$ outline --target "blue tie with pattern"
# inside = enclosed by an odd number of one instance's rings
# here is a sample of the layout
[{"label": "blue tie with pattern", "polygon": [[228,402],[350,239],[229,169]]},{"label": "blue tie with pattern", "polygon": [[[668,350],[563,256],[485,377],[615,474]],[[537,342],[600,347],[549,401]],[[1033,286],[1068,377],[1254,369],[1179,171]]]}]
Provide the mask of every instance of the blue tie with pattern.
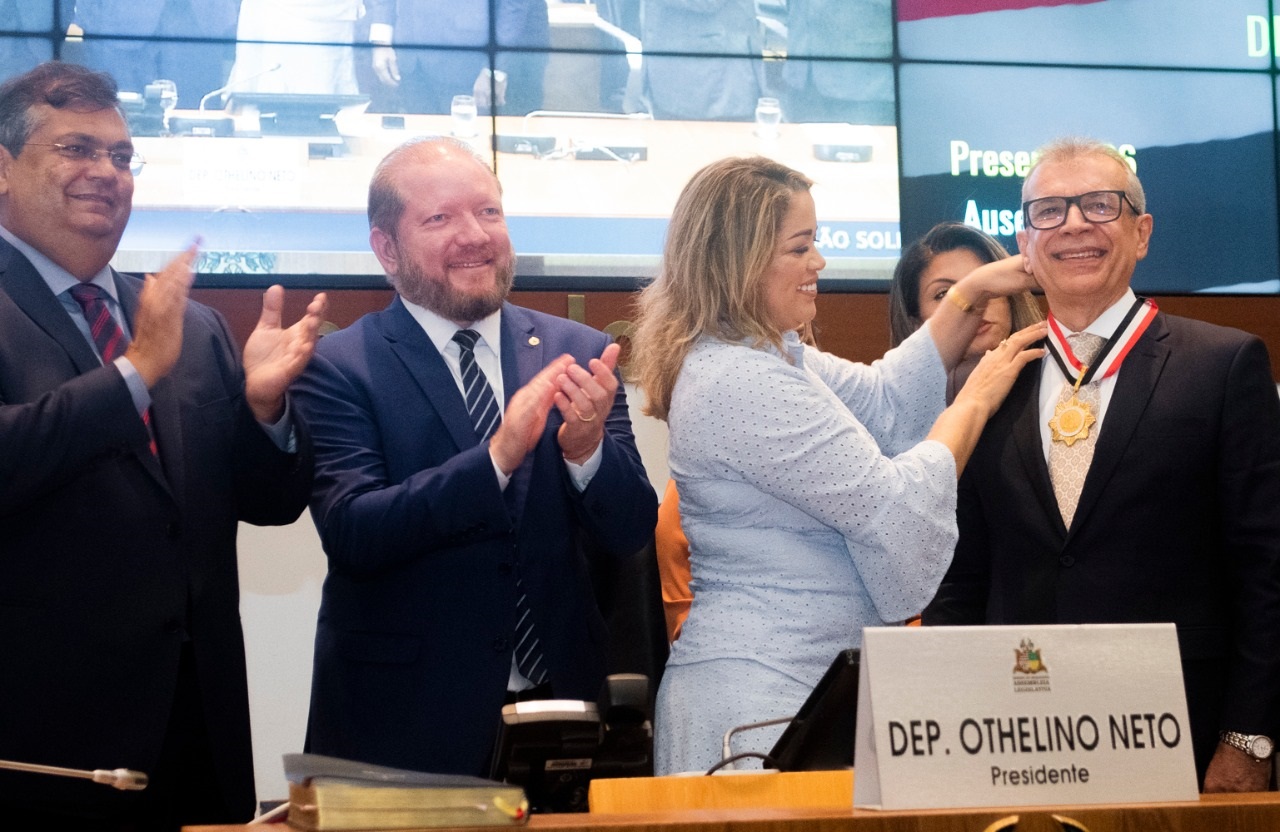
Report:
[{"label": "blue tie with pattern", "polygon": [[460,349],[460,366],[466,405],[474,426],[478,438],[483,441],[489,438],[495,431],[502,418],[492,389],[483,373],[478,366],[475,359],[474,348],[480,336],[476,331],[462,328],[455,333],[452,340],[458,344]]},{"label": "blue tie with pattern", "polygon": [[[502,419],[492,388],[476,363],[474,349],[480,335],[473,330],[461,329],[451,339],[458,344],[460,351],[460,366],[465,402],[478,438],[483,442],[493,434]],[[517,566],[516,579],[516,624],[514,634],[516,665],[519,673],[535,685],[542,685],[548,679],[543,656],[528,605],[527,596]]]}]

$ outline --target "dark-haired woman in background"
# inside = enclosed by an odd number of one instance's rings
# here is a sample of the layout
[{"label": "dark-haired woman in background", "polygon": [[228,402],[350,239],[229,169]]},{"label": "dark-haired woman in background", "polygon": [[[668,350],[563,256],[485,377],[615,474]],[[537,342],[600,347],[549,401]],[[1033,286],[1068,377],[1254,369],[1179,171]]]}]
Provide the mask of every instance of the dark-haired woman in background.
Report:
[{"label": "dark-haired woman in background", "polygon": [[[893,273],[893,282],[889,288],[889,340],[895,348],[920,327],[946,299],[947,291],[967,274],[982,265],[1006,258],[1010,254],[995,239],[972,227],[956,222],[940,222],[904,250]],[[1030,292],[1020,292],[1007,298],[993,298],[982,315],[982,322],[964,358],[947,376],[947,402],[952,401],[982,355],[1013,333],[1045,318],[1039,303]]]}]

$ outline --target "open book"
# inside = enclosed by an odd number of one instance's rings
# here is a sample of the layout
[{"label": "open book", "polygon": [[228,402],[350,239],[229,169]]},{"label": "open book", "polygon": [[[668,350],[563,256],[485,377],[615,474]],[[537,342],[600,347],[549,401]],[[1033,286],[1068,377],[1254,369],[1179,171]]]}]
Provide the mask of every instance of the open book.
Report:
[{"label": "open book", "polygon": [[309,830],[383,830],[432,827],[523,825],[528,820],[528,803],[520,787],[470,776],[423,773],[367,764],[314,754],[286,754],[283,759],[289,787],[290,806],[288,817],[290,825]]}]

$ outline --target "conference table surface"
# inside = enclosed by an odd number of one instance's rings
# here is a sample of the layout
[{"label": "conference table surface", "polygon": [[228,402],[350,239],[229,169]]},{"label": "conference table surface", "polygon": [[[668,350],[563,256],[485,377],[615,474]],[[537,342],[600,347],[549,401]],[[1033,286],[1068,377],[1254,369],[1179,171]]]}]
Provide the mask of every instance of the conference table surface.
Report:
[{"label": "conference table surface", "polygon": [[[619,830],[626,832],[978,832],[1016,829],[1020,832],[1085,829],[1089,832],[1132,832],[1144,830],[1243,832],[1280,830],[1280,792],[1202,795],[1198,801],[1149,804],[1118,804],[895,811],[860,809],[714,809],[625,814],[552,814],[532,816],[527,828],[544,832],[567,832],[586,829]],[[249,832],[253,826],[228,825],[184,827],[190,832]]]}]

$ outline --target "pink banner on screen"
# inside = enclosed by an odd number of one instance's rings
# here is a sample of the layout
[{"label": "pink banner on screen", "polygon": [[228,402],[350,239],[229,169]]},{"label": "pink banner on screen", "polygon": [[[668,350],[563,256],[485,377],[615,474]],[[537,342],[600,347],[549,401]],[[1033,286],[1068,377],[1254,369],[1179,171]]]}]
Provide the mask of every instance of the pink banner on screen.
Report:
[{"label": "pink banner on screen", "polygon": [[898,19],[902,22],[932,18],[973,14],[986,12],[1072,5],[1091,5],[1106,0],[898,0]]}]

